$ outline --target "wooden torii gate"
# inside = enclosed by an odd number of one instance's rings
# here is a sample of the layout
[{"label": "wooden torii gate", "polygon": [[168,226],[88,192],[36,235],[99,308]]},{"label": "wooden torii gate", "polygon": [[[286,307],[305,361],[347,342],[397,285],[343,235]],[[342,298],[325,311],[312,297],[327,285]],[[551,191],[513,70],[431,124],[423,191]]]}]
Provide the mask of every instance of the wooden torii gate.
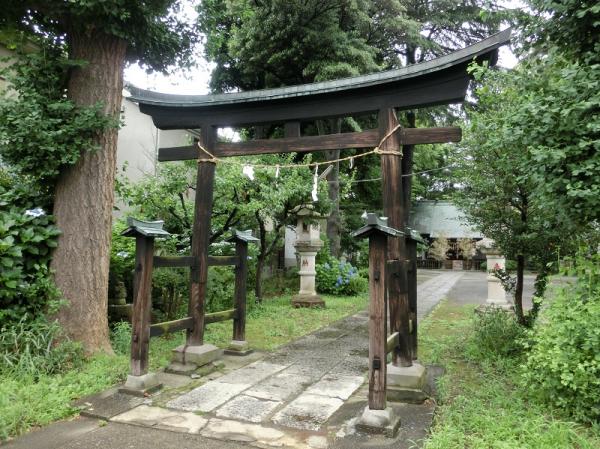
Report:
[{"label": "wooden torii gate", "polygon": [[[410,205],[410,175],[412,171],[410,145],[456,142],[461,139],[461,128],[399,128],[395,111],[464,102],[470,79],[467,68],[472,61],[496,64],[498,48],[510,40],[510,30],[506,30],[451,54],[405,68],[338,80],[288,87],[235,93],[195,96],[163,94],[128,86],[132,100],[139,103],[140,111],[151,116],[158,129],[194,129],[200,131],[200,145],[217,158],[275,153],[306,152],[376,147],[383,139],[381,161],[383,208],[390,227],[404,231]],[[191,255],[195,262],[191,280],[190,303],[191,319],[189,323],[186,348],[204,345],[205,304],[215,164],[210,157],[199,156],[198,145],[159,149],[158,161],[173,161],[198,159],[198,167]],[[389,312],[389,331],[399,334],[393,352],[394,366],[410,367],[416,357],[416,269],[408,275],[409,258],[405,238],[389,239],[387,257]],[[300,123],[320,119],[346,117],[378,113],[378,129],[320,136],[301,136]],[[218,142],[216,130],[220,127],[262,126],[267,124],[284,124],[285,137],[277,139],[259,139],[242,142]]]}]

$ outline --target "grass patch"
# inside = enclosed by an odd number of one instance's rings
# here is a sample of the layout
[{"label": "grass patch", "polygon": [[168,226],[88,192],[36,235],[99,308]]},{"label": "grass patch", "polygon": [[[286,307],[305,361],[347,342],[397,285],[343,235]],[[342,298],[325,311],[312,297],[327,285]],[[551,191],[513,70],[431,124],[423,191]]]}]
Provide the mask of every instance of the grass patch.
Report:
[{"label": "grass patch", "polygon": [[[34,427],[42,426],[54,421],[75,415],[78,411],[69,406],[72,400],[101,391],[125,379],[129,369],[129,359],[128,355],[130,334],[128,328],[121,326],[113,335],[116,354],[111,356],[100,354],[88,359],[77,369],[54,375],[41,375],[37,378],[15,374],[0,374],[0,440],[20,434]],[[323,296],[328,306],[324,309],[295,309],[290,306],[291,296],[285,296],[265,300],[263,304],[252,307],[247,318],[247,339],[252,348],[260,350],[271,350],[335,321],[364,309],[367,303],[366,294],[355,297],[341,297]],[[150,340],[150,365],[152,370],[164,367],[169,361],[172,349],[184,342],[184,332]],[[224,347],[230,342],[232,334],[232,321],[207,325],[205,341]]]},{"label": "grass patch", "polygon": [[420,358],[427,363],[439,363],[446,367],[448,373],[442,378],[440,387],[441,399],[430,437],[425,442],[425,449],[473,448],[524,449],[547,449],[570,448],[593,449],[600,447],[600,430],[577,424],[561,418],[559,414],[545,406],[529,399],[517,384],[520,368],[518,358],[506,358],[501,361],[488,362],[472,357],[478,352],[473,350],[473,306],[460,306],[444,301],[420,326]]}]

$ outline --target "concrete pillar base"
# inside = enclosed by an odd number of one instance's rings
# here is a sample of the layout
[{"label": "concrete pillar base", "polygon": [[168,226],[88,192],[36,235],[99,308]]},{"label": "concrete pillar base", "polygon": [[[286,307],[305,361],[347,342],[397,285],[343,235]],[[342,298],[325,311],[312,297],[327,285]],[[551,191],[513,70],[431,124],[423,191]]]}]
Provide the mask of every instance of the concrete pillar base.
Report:
[{"label": "concrete pillar base", "polygon": [[237,340],[232,340],[228,348],[224,350],[225,355],[244,356],[251,354],[254,351],[249,346],[247,341]]},{"label": "concrete pillar base", "polygon": [[401,367],[395,366],[391,363],[387,365],[387,374],[386,378],[387,386],[387,399],[391,401],[411,403],[421,403],[426,400],[429,396],[425,391],[426,381],[426,370],[424,366],[413,361],[413,365],[409,367]]},{"label": "concrete pillar base", "polygon": [[143,397],[161,388],[162,386],[157,377],[156,373],[148,373],[140,376],[128,375],[125,383],[123,387],[119,388],[119,392],[122,393]]},{"label": "concrete pillar base", "polygon": [[303,307],[313,308],[314,307],[325,307],[325,302],[320,296],[316,295],[304,295],[300,294],[292,297],[292,306],[296,308]]},{"label": "concrete pillar base", "polygon": [[171,363],[165,371],[176,374],[182,374],[186,375],[190,374],[198,368],[202,367],[209,364],[222,356],[223,351],[215,346],[210,344],[202,344],[204,345],[190,346],[182,345],[174,349]]},{"label": "concrete pillar base", "polygon": [[396,416],[392,408],[388,407],[383,410],[372,410],[367,406],[364,410],[356,425],[357,430],[368,433],[382,434],[389,438],[394,438],[396,435],[400,426],[400,418]]}]

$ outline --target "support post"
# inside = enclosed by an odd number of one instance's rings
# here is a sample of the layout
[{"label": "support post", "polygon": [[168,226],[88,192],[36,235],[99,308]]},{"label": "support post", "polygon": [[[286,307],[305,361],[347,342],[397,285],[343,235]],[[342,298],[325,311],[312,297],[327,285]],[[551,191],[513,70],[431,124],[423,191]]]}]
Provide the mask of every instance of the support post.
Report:
[{"label": "support post", "polygon": [[[408,296],[407,267],[407,255],[405,238],[388,238],[388,257],[390,261],[390,272],[388,276],[388,296],[390,319],[390,332],[399,332],[399,343],[392,356],[393,364],[397,366],[408,367],[412,366],[412,355],[410,345],[410,333],[409,322],[410,312]],[[380,149],[391,153],[381,155],[381,165],[383,192],[383,208],[390,227],[400,229],[404,228],[404,208],[402,174],[402,158],[400,144],[397,131],[391,135],[380,145]],[[381,109],[378,116],[380,136],[381,140],[396,127],[398,123],[394,109]]]},{"label": "support post", "polygon": [[370,410],[384,410],[386,406],[386,358],[387,324],[385,280],[387,245],[387,237],[382,234],[374,233],[369,238],[369,294],[370,298],[369,305],[369,393],[368,402]]},{"label": "support post", "polygon": [[121,235],[136,238],[135,266],[133,300],[131,349],[130,362],[130,371],[125,384],[120,391],[125,393],[142,396],[161,387],[155,373],[148,373],[148,361],[152,304],[151,297],[152,285],[151,287],[154,258],[154,241],[156,237],[166,237],[170,234],[162,229],[163,221],[157,221],[151,222],[138,220],[128,217],[128,227]]},{"label": "support post", "polygon": [[131,352],[130,366],[131,376],[141,376],[147,374],[148,370],[148,359],[150,334],[151,312],[152,307],[151,300],[151,285],[153,266],[154,238],[138,235],[136,238],[136,246],[134,283]]},{"label": "support post", "polygon": [[[417,242],[410,238],[406,242],[408,260],[407,275],[407,283],[409,310],[409,326],[410,336],[409,345],[412,359],[416,360],[418,355],[417,352],[418,339],[417,326],[417,277],[416,254]],[[403,229],[409,226],[409,217],[411,205],[412,180],[414,145],[403,145],[402,150],[403,154],[401,166],[402,166],[402,192],[403,214]],[[416,121],[416,117],[414,111],[408,111],[406,115],[408,122],[409,129],[415,129]]]},{"label": "support post", "polygon": [[248,242],[256,243],[258,239],[252,236],[251,230],[241,231],[233,230],[232,237],[227,240],[235,243],[237,263],[235,269],[234,305],[236,313],[233,320],[233,337],[231,342],[225,353],[229,355],[244,356],[254,352],[249,347],[245,337],[246,313],[247,284],[248,262]]},{"label": "support post", "polygon": [[247,259],[248,251],[248,246],[247,242],[241,241],[236,241],[236,255],[239,261],[235,271],[235,286],[234,290],[235,302],[235,308],[237,309],[236,318],[234,318],[233,329],[233,341],[245,341],[246,306],[246,286],[248,267]]},{"label": "support post", "polygon": [[409,263],[407,273],[409,307],[410,311],[409,319],[410,337],[410,344],[411,356],[414,361],[418,358],[418,332],[417,303],[417,263],[416,259],[417,255],[417,242],[410,238],[406,241]]},{"label": "support post", "polygon": [[[190,298],[188,309],[188,314],[193,320],[193,328],[187,331],[186,344],[173,349],[173,360],[167,369],[169,372],[186,374],[213,361],[221,355],[222,351],[212,344],[204,344],[205,314],[205,305],[209,259],[208,255],[210,239],[214,181],[216,165],[209,155],[199,149],[195,199],[195,208],[191,247],[191,255],[198,262],[191,268]],[[209,125],[202,125],[199,144],[213,155],[216,140],[216,128]]]},{"label": "support post", "polygon": [[398,333],[388,339],[387,330],[387,310],[386,273],[388,265],[388,239],[393,238],[404,237],[400,231],[387,226],[387,221],[378,217],[374,214],[367,214],[367,225],[351,234],[355,237],[369,237],[369,380],[368,405],[364,410],[357,424],[359,430],[375,433],[383,433],[387,436],[394,437],[401,422],[392,409],[387,406],[387,363],[388,341],[395,342]]},{"label": "support post", "polygon": [[[192,270],[189,309],[189,314],[194,320],[194,328],[187,335],[187,344],[195,346],[202,345],[204,336],[204,311],[208,270],[208,255],[210,236],[214,181],[216,164],[200,150],[199,155],[197,172],[194,220],[191,247],[192,257],[197,258],[197,264]],[[200,145],[210,152],[212,152],[216,139],[216,130],[211,126],[203,126],[201,130]]]}]

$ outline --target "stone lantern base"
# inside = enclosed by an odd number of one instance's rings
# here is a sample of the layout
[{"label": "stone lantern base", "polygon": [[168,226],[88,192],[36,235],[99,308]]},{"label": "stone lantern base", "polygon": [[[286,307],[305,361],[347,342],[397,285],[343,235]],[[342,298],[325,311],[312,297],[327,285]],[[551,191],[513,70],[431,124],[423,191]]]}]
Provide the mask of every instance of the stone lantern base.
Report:
[{"label": "stone lantern base", "polygon": [[324,308],[325,304],[324,300],[318,295],[299,294],[292,297],[292,306],[296,308],[304,307],[313,308],[319,307]]}]

